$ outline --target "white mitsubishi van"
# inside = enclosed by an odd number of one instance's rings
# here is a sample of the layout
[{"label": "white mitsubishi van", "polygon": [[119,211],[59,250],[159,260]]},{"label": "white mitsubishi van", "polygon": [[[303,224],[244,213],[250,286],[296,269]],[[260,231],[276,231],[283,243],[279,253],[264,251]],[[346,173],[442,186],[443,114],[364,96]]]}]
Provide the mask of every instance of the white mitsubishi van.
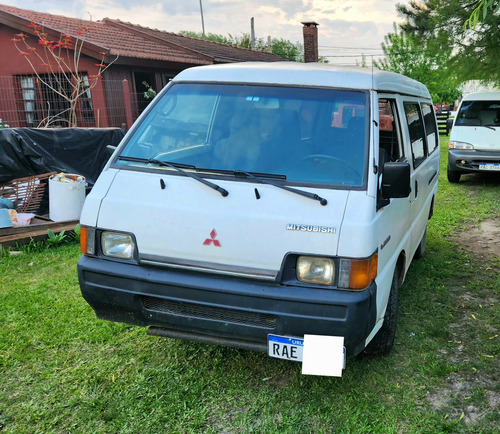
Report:
[{"label": "white mitsubishi van", "polygon": [[83,255],[77,265],[82,294],[99,318],[149,327],[148,334],[264,351],[272,357],[301,361],[305,335],[341,337],[347,357],[353,357],[366,348],[377,355],[389,352],[394,342],[398,304],[398,291],[414,256],[421,257],[425,249],[427,220],[432,216],[438,182],[439,162],[438,131],[431,98],[424,85],[401,75],[369,69],[344,69],[322,64],[278,63],[231,64],[192,68],[180,73],[156,98],[119,145],[86,200],[81,218],[81,244]]},{"label": "white mitsubishi van", "polygon": [[450,134],[447,171],[448,182],[459,182],[461,175],[466,173],[481,172],[495,172],[500,173],[500,92],[480,92],[467,95],[461,103]]}]

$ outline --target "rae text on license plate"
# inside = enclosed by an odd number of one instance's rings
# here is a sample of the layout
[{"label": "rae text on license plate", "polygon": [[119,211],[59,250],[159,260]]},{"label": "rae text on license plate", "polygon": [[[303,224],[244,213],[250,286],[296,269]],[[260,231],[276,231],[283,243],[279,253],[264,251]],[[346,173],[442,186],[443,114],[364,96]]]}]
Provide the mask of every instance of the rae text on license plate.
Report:
[{"label": "rae text on license plate", "polygon": [[268,355],[272,357],[301,362],[303,355],[303,346],[304,342],[302,338],[287,337],[275,335],[268,335]]}]

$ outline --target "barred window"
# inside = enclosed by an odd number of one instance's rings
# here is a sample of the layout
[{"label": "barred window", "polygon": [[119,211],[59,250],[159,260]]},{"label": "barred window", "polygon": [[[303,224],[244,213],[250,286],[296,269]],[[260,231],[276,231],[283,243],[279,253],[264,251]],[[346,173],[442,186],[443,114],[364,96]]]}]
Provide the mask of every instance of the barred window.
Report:
[{"label": "barred window", "polygon": [[[71,108],[70,99],[74,89],[72,85],[63,74],[40,74],[39,76],[31,75],[16,76],[17,81],[20,89],[25,122],[27,127],[55,126],[66,127],[70,125]],[[77,120],[79,125],[83,124],[87,126],[93,125],[95,121],[92,99],[88,75],[83,75],[79,86],[83,87],[84,91],[75,107]]]}]

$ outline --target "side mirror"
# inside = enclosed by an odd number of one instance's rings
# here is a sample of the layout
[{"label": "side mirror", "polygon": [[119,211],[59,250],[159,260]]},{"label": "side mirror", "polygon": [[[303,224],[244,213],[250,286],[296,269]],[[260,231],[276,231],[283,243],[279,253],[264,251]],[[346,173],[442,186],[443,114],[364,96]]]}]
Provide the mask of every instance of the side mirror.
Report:
[{"label": "side mirror", "polygon": [[446,120],[446,127],[448,131],[452,129],[454,119],[452,118],[450,118]]},{"label": "side mirror", "polygon": [[384,199],[397,198],[404,198],[409,196],[411,191],[410,172],[410,165],[406,162],[387,162],[383,164],[382,185],[382,196]]}]

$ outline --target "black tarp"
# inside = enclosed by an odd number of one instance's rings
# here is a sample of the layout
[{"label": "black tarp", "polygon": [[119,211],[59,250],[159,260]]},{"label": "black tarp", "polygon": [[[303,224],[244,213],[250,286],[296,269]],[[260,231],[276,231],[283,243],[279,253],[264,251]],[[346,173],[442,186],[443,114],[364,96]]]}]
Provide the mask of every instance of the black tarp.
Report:
[{"label": "black tarp", "polygon": [[54,171],[81,175],[85,177],[90,188],[92,187],[103,168],[109,157],[106,147],[110,145],[116,146],[123,137],[126,131],[122,129],[112,128],[62,128],[58,129],[32,128],[15,128],[11,129],[0,129],[0,185],[13,179],[36,175]]}]

